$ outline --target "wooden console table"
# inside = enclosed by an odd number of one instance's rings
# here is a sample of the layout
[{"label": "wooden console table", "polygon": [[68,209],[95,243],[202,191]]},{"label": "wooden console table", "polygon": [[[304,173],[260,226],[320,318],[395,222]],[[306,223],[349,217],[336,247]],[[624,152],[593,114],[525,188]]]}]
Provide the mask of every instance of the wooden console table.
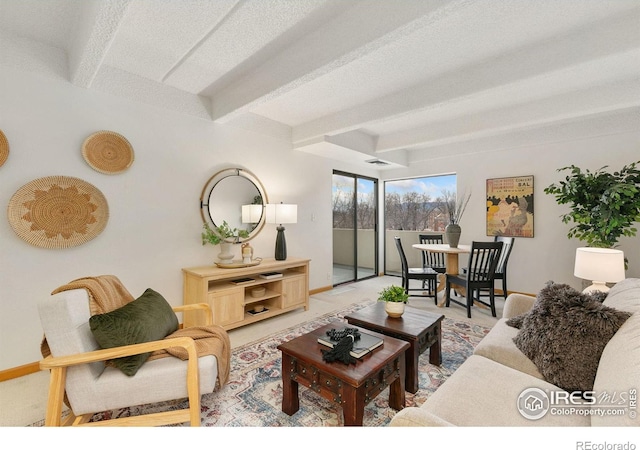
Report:
[{"label": "wooden console table", "polygon": [[[183,304],[208,303],[211,307],[213,314],[213,322],[227,330],[239,327],[300,308],[309,309],[309,259],[295,258],[290,257],[283,261],[277,261],[273,258],[265,258],[259,265],[241,268],[227,269],[214,266],[206,266],[183,268]],[[185,312],[183,319],[185,327],[203,325],[196,314]],[[280,278],[264,279],[259,276],[268,272],[278,272],[283,274]],[[264,293],[258,296],[252,295],[252,291],[264,287]],[[245,278],[252,280],[237,284],[233,282]]]}]

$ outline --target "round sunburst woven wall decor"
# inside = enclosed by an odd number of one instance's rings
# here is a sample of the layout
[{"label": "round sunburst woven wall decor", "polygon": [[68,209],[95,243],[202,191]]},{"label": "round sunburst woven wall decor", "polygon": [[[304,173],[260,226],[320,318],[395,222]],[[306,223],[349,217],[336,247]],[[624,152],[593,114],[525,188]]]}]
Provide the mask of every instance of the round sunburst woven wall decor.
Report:
[{"label": "round sunburst woven wall decor", "polygon": [[7,139],[4,133],[0,129],[0,167],[5,163],[8,157],[9,153],[9,144]]},{"label": "round sunburst woven wall decor", "polygon": [[128,140],[123,136],[117,133],[110,131],[100,131],[91,135],[83,142],[82,153],[85,160],[92,168],[99,172],[106,174],[117,174],[123,172],[129,168],[134,160],[134,152],[132,147]]},{"label": "round sunburst woven wall decor", "polygon": [[87,182],[77,178],[64,176],[51,176],[34,180],[20,188],[11,198],[8,207],[8,217],[10,224],[18,236],[34,246],[45,248],[67,248],[82,245],[100,234],[106,226],[109,214],[108,204],[103,194],[94,186]]}]

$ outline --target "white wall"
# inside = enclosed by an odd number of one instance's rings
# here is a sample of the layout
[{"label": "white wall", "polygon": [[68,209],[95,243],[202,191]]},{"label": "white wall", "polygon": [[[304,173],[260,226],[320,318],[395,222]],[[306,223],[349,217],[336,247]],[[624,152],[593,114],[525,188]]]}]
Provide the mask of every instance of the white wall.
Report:
[{"label": "white wall", "polygon": [[[385,174],[387,179],[422,176],[428,174],[456,173],[459,193],[468,188],[473,194],[461,222],[462,232],[460,243],[469,243],[473,240],[492,240],[486,236],[485,213],[486,179],[528,175],[534,175],[534,238],[517,238],[509,260],[508,289],[522,292],[537,293],[548,280],[569,284],[577,288],[581,288],[581,281],[573,276],[575,249],[586,244],[574,239],[568,240],[567,233],[571,225],[562,223],[560,215],[569,211],[568,205],[558,205],[553,196],[544,193],[544,188],[565,178],[567,171],[557,173],[557,169],[574,164],[583,169],[594,171],[606,165],[612,171],[621,169],[624,165],[640,160],[640,133],[636,132],[565,142],[524,147],[472,155],[449,157],[444,156],[415,166],[408,170]],[[623,237],[619,242],[619,247],[629,259],[628,277],[640,277],[640,235],[633,238]],[[467,258],[460,258],[460,265],[466,264]]]},{"label": "white wall", "polygon": [[[270,201],[298,203],[298,223],[286,226],[288,255],[312,258],[310,288],[330,286],[332,258],[331,176],[334,169],[376,177],[376,170],[364,171],[345,164],[292,150],[290,142],[128,101],[72,86],[64,80],[41,77],[4,68],[0,72],[0,126],[10,142],[10,157],[0,169],[0,203],[4,212],[13,193],[25,184],[39,177],[62,175],[78,177],[100,188],[109,203],[110,219],[102,234],[82,246],[61,250],[36,248],[17,237],[5,216],[0,222],[0,371],[39,360],[39,346],[42,334],[35,302],[47,298],[53,289],[78,277],[115,273],[135,296],[150,286],[160,292],[173,304],[182,304],[182,267],[211,264],[219,248],[200,245],[201,220],[198,201],[202,188],[210,177],[220,169],[238,166],[251,171],[262,181]],[[614,168],[638,159],[638,133],[473,156],[438,159],[411,169],[383,174],[388,178],[458,172],[459,188],[469,185],[475,194],[462,222],[463,240],[484,239],[484,184],[486,178],[534,174],[536,186],[536,238],[518,240],[511,259],[510,289],[535,293],[548,278],[578,285],[572,274],[574,248],[580,243],[566,240],[567,227],[557,219],[562,210],[541,188],[559,179],[554,168],[574,163],[592,170],[608,163]],[[97,130],[111,130],[123,134],[134,146],[135,160],[130,170],[118,175],[104,175],[90,168],[82,158],[81,147],[85,138]],[[276,233],[275,226],[267,224],[252,243],[256,256],[273,256]],[[640,276],[639,238],[622,240],[622,247],[630,258],[629,276]]]},{"label": "white wall", "polygon": [[[199,210],[199,199],[203,186],[216,171],[229,167],[242,167],[252,172],[261,180],[271,202],[289,202],[298,204],[298,223],[286,225],[288,255],[311,258],[310,288],[330,286],[331,263],[331,175],[333,169],[352,170],[348,165],[335,165],[332,161],[292,150],[289,142],[183,115],[72,86],[67,82],[19,72],[4,67],[0,73],[0,127],[9,140],[10,156],[0,170],[0,202],[4,216],[0,222],[0,370],[38,361],[42,333],[35,301],[48,297],[53,289],[78,277],[105,274],[116,274],[135,297],[150,286],[163,294],[174,305],[182,304],[182,267],[211,264],[219,251],[219,247],[201,246],[200,235],[202,221]],[[31,246],[16,235],[8,222],[6,208],[12,195],[22,186],[35,179],[54,175],[79,177],[100,189],[109,203],[110,215],[106,228],[99,236],[83,245],[67,249],[45,249]],[[132,143],[136,160],[125,173],[107,176],[94,170],[83,160],[81,149],[84,138],[99,130],[113,130],[123,135]],[[276,225],[266,224],[258,237],[251,241],[256,256],[272,257],[275,251]]]}]

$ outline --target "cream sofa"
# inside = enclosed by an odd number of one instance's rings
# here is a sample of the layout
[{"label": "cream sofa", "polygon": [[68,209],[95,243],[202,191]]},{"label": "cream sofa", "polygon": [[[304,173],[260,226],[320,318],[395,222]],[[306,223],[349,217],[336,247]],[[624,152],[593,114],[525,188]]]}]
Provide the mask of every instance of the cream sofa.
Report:
[{"label": "cream sofa", "polygon": [[[595,395],[617,395],[612,401],[580,408],[582,413],[552,413],[551,401],[547,412],[543,417],[533,420],[520,413],[519,398],[527,388],[537,388],[547,393],[563,391],[546,381],[533,363],[516,346],[513,340],[519,330],[506,324],[507,319],[525,313],[533,306],[535,298],[518,294],[508,295],[502,317],[476,348],[473,354],[419,407],[408,407],[396,413],[389,426],[640,426],[640,419],[636,416],[640,411],[640,404],[634,405],[634,397],[640,389],[640,279],[629,278],[618,283],[611,289],[603,304],[633,314],[619,329],[604,349],[599,362],[593,389]],[[621,401],[624,412],[620,415],[597,415],[615,402]],[[556,403],[565,412],[569,411],[562,404]]]}]

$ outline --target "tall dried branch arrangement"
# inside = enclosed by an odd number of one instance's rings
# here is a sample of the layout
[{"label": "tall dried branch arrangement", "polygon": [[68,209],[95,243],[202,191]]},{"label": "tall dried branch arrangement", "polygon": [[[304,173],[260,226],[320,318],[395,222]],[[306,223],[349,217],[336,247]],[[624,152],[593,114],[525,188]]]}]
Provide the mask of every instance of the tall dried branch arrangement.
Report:
[{"label": "tall dried branch arrangement", "polygon": [[455,224],[459,224],[469,202],[472,193],[465,190],[459,197],[454,191],[443,190],[439,205],[443,212],[449,216],[450,223]]}]

